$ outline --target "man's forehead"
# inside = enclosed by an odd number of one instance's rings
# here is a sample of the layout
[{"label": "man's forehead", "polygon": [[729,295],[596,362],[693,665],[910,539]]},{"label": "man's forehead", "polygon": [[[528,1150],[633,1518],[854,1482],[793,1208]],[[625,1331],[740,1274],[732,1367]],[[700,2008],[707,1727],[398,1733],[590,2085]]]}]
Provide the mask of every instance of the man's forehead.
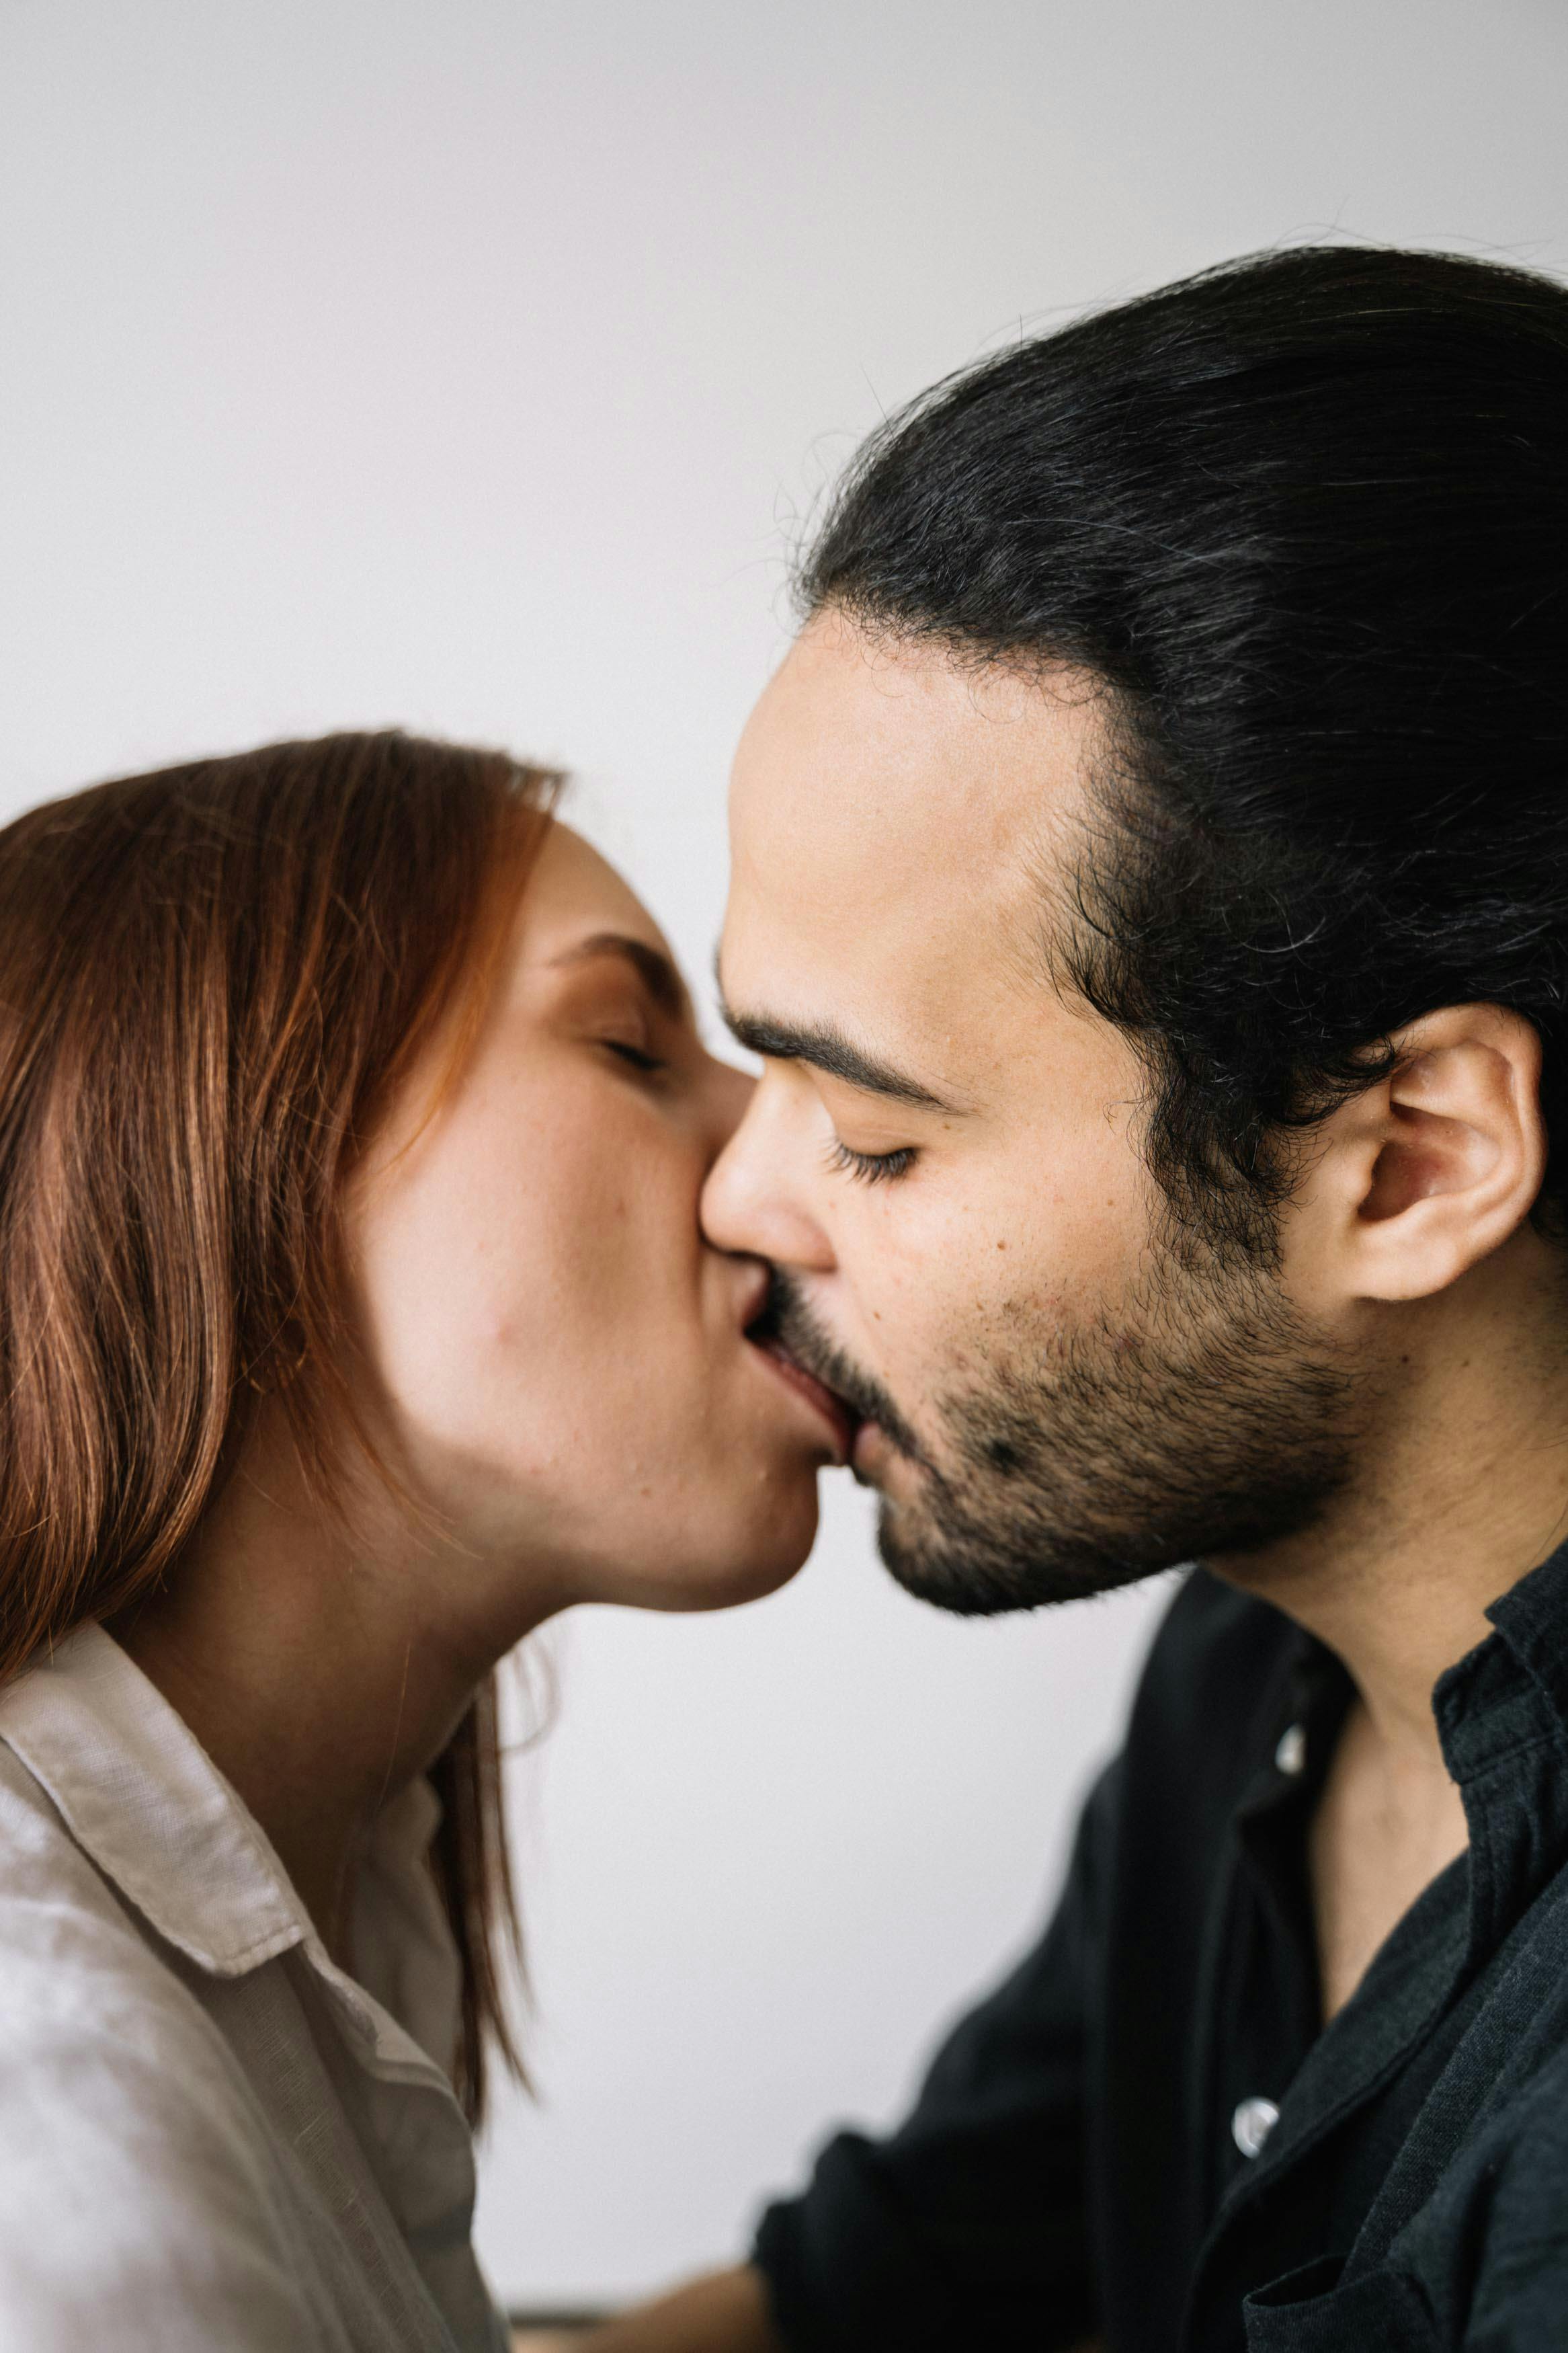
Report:
[{"label": "man's forehead", "polygon": [[1053,869],[1070,857],[1098,716],[1096,701],[1070,681],[962,666],[937,648],[891,649],[841,623],[815,622],[803,636],[759,705],[738,754],[731,800],[732,897],[727,936],[742,960],[861,968],[866,978],[897,965],[903,991],[933,982],[946,993],[963,969],[1014,961],[1038,972],[1037,950]]}]

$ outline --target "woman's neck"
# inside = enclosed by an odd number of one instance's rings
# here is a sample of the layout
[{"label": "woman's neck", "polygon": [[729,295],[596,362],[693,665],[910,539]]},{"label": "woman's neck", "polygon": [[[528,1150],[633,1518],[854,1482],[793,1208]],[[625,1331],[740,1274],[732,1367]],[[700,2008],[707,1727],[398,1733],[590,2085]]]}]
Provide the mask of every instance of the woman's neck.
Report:
[{"label": "woman's neck", "polygon": [[279,1418],[255,1439],[192,1543],[156,1593],[114,1620],[110,1630],[189,1727],[267,1832],[329,1952],[346,1967],[356,1862],[373,1821],[387,1800],[437,1757],[494,1661],[537,1621],[526,1613],[486,1633],[437,1622],[431,1601],[448,1602],[463,1556],[418,1527],[390,1496],[356,1496],[353,1514],[337,1518],[312,1495]]}]

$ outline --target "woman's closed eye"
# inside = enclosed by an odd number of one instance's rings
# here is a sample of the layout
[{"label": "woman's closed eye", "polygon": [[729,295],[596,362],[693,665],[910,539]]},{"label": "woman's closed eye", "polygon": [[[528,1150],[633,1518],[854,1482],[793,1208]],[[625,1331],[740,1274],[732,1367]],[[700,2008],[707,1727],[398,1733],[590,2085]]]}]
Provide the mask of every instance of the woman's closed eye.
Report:
[{"label": "woman's closed eye", "polygon": [[856,1181],[869,1184],[892,1181],[903,1176],[917,1158],[916,1147],[900,1147],[883,1153],[868,1153],[857,1150],[836,1137],[830,1145],[827,1155],[829,1168],[847,1175]]},{"label": "woman's closed eye", "polygon": [[647,1047],[636,1044],[623,1038],[607,1037],[600,1040],[609,1052],[638,1072],[647,1075],[662,1072],[668,1068],[668,1062],[649,1050]]}]

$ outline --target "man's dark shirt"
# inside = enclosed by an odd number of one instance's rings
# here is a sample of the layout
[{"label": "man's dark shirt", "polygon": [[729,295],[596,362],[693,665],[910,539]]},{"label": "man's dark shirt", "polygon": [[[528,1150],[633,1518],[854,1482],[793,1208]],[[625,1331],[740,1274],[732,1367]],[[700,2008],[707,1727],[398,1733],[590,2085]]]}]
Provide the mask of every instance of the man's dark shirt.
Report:
[{"label": "man's dark shirt", "polygon": [[1568,1546],[1493,1608],[1495,1634],[1442,1678],[1433,1698],[1444,1754],[1465,1800],[1470,1845],[1399,1922],[1350,2002],[1322,2028],[1305,1835],[1351,1693],[1339,1663],[1274,1610],[1196,1571],[1179,1593],[1145,1667],[1124,1751],[1089,1799],[1061,1904],[1045,1937],[1008,1981],[951,2035],[903,2126],[880,2143],[846,2133],[827,2145],[805,2195],[765,2214],[756,2249],[783,2334],[797,2353],[1047,2351],[1098,2337],[1112,2353],[1545,2353],[1568,2346]]}]

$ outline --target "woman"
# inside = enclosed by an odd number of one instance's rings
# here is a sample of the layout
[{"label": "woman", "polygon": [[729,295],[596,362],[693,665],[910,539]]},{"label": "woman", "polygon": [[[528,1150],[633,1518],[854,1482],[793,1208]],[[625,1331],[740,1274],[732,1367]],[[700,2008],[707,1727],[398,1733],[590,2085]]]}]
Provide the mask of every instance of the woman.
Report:
[{"label": "woman", "polygon": [[486,2038],[510,2055],[499,1990],[511,1919],[500,1820],[491,1669],[532,1627],[578,1600],[700,1609],[764,1594],[801,1565],[816,1528],[815,1472],[842,1451],[831,1404],[749,1342],[767,1273],[705,1245],[696,1218],[701,1180],[741,1111],[746,1082],[702,1050],[684,990],[651,920],[608,867],[549,814],[555,779],[500,756],[381,734],[280,746],[97,787],[0,830],[0,2345],[185,2353],[490,2348],[503,2341],[468,2242]]}]

